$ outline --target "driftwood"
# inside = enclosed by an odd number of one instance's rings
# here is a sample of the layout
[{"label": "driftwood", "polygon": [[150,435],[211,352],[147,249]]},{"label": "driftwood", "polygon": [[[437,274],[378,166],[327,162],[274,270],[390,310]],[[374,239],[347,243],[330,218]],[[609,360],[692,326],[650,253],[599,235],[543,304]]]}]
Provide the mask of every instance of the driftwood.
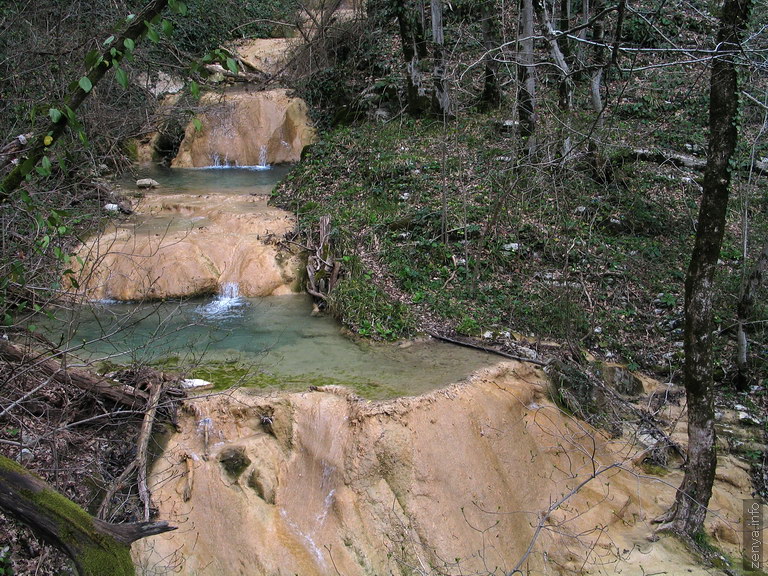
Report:
[{"label": "driftwood", "polygon": [[67,367],[57,360],[52,358],[48,358],[31,349],[18,346],[8,341],[0,340],[0,360],[29,367],[61,384],[70,384],[80,389],[85,390],[122,405],[134,408],[138,405],[144,405],[150,397],[146,392],[134,387],[116,382],[83,369]]},{"label": "driftwood", "polygon": [[136,456],[112,485],[105,496],[99,509],[99,518],[105,518],[108,512],[110,504],[116,493],[124,488],[129,479],[135,474],[139,495],[144,508],[144,520],[149,521],[151,509],[151,499],[147,483],[148,449],[159,402],[164,388],[163,382],[158,380],[150,383],[151,392],[139,436],[137,447]]},{"label": "driftwood", "polygon": [[309,254],[306,267],[308,278],[306,291],[311,295],[325,303],[328,298],[328,294],[332,291],[338,280],[341,267],[340,263],[334,259],[331,246],[330,233],[331,235],[330,216],[325,215],[320,218],[318,239],[315,243],[311,237],[308,243]]},{"label": "driftwood", "polygon": [[130,544],[138,539],[176,529],[165,522],[126,524],[111,524],[92,517],[78,505],[57,492],[48,484],[13,461],[0,455],[0,507],[30,527],[48,541],[63,550],[74,562],[78,573],[82,576],[133,576],[135,572],[130,553]]},{"label": "driftwood", "polygon": [[[617,164],[640,161],[650,162],[658,164],[669,164],[678,167],[702,171],[706,165],[706,159],[666,150],[632,149],[623,150],[612,156],[611,161]],[[741,165],[737,169],[743,172],[753,172],[758,175],[764,175],[768,174],[768,162],[758,161]]]},{"label": "driftwood", "polygon": [[549,362],[521,356],[513,355],[497,349],[470,342],[454,339],[431,331],[427,331],[428,335],[436,339],[449,343],[473,349],[500,356],[509,359],[517,361],[531,363],[540,366],[546,366]]}]

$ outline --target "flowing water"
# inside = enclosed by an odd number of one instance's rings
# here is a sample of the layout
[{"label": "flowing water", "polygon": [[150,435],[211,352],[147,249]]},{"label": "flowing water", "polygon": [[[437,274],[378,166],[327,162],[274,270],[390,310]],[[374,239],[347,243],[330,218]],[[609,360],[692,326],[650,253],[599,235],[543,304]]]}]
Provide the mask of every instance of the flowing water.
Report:
[{"label": "flowing water", "polygon": [[[274,389],[301,390],[311,385],[342,384],[369,398],[382,398],[417,394],[464,378],[477,369],[495,362],[496,358],[475,351],[432,341],[386,344],[352,340],[342,335],[337,323],[328,317],[312,316],[312,300],[303,293],[254,299],[241,297],[236,283],[227,283],[214,297],[146,303],[105,301],[93,302],[78,309],[72,317],[65,318],[66,339],[78,356],[90,361],[107,361],[118,364],[139,361],[185,371],[189,376],[210,380],[218,387],[240,385]],[[236,195],[267,194],[286,172],[285,168],[248,168],[180,169],[140,174],[139,177],[153,177],[162,183],[159,194],[186,193],[204,198],[206,193],[223,193]],[[192,225],[181,214],[175,223],[140,220],[136,229]]]}]

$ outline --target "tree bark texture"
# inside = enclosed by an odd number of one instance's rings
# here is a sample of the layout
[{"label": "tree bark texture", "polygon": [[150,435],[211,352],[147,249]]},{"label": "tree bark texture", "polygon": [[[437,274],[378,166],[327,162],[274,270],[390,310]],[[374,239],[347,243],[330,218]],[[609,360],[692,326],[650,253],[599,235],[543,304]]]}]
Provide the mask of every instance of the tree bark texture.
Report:
[{"label": "tree bark texture", "polygon": [[[26,158],[22,161],[5,177],[0,185],[0,205],[8,202],[11,195],[45,155],[47,149],[63,134],[69,123],[70,119],[67,113],[63,113],[56,121],[51,120],[47,127],[34,137]],[[123,57],[125,41],[134,42],[146,33],[148,25],[166,8],[169,0],[153,0],[143,11],[136,15],[124,32],[102,55],[102,61],[92,67],[87,71],[86,76],[93,88]],[[75,112],[93,90],[85,91],[77,82],[77,87],[72,91],[64,103],[63,110],[68,109]],[[49,144],[44,143],[46,136],[51,136]],[[113,47],[118,49],[115,54],[110,53]]]},{"label": "tree bark texture", "polygon": [[444,38],[443,11],[442,0],[430,0],[432,32],[433,56],[433,89],[431,109],[432,113],[440,117],[447,117],[451,115],[450,97],[446,75],[446,64],[444,48]]},{"label": "tree bark texture", "polygon": [[395,0],[395,10],[397,17],[404,59],[406,63],[407,107],[409,113],[416,116],[421,115],[429,111],[431,104],[424,77],[424,67],[428,54],[428,48],[425,36],[423,22],[423,15],[419,13],[418,2],[415,6],[412,0]]},{"label": "tree bark texture", "polygon": [[520,136],[524,143],[529,156],[534,156],[536,148],[536,83],[534,63],[534,15],[533,0],[520,0],[520,36],[518,53],[518,75],[521,81],[518,91],[518,116],[520,127]]},{"label": "tree bark texture", "polygon": [[768,243],[763,248],[751,272],[743,289],[737,309],[737,372],[736,385],[739,390],[744,391],[748,390],[750,381],[748,362],[748,340],[746,328],[753,311],[755,297],[762,283],[764,274],[768,267]]},{"label": "tree bark texture", "polygon": [[501,43],[499,28],[501,18],[495,1],[485,1],[482,6],[481,22],[483,41],[485,51],[484,60],[484,85],[481,97],[481,106],[487,110],[500,108],[502,100],[501,88],[498,76],[499,63],[494,55],[497,48]]},{"label": "tree bark texture", "polygon": [[0,507],[30,527],[44,538],[64,551],[74,562],[79,576],[133,576],[135,572],[130,553],[130,544],[140,538],[176,529],[163,522],[116,525],[107,523],[94,518],[73,502],[57,492],[44,481],[11,460],[0,455]]},{"label": "tree bark texture", "polygon": [[730,163],[737,145],[738,85],[737,72],[734,60],[751,8],[751,0],[725,0],[718,33],[716,53],[712,65],[710,89],[709,149],[703,184],[703,190],[693,251],[685,282],[684,384],[686,389],[688,416],[688,459],[684,478],[678,490],[666,529],[690,537],[702,531],[715,476],[716,458],[714,416],[714,399],[711,363],[714,278],[723,238],[731,179]]},{"label": "tree bark texture", "polygon": [[563,128],[561,157],[567,159],[572,150],[571,136],[570,131],[571,115],[573,107],[573,97],[575,85],[571,75],[571,69],[562,50],[548,9],[547,0],[534,0],[534,7],[548,45],[552,60],[560,75],[559,94],[559,107],[563,115],[562,122]]}]

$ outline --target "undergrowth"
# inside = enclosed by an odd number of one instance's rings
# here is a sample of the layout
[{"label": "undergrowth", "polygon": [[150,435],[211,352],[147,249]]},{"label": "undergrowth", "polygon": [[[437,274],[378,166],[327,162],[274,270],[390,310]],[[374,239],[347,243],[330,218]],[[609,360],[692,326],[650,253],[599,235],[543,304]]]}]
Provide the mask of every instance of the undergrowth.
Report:
[{"label": "undergrowth", "polygon": [[[611,173],[598,173],[579,164],[520,168],[511,156],[515,144],[498,127],[504,116],[472,114],[450,123],[402,118],[386,124],[369,123],[332,129],[312,148],[275,193],[275,201],[296,213],[303,228],[309,231],[323,214],[331,214],[335,252],[345,274],[332,296],[332,311],[350,328],[363,335],[386,339],[405,337],[430,328],[476,337],[506,335],[537,339],[553,339],[672,378],[679,374],[682,358],[683,282],[692,244],[699,192],[695,173],[648,163],[610,163],[612,151],[604,153]],[[744,263],[739,247],[738,213],[734,210],[726,239],[718,282],[716,347],[721,379],[726,377],[732,351],[731,331]],[[765,307],[754,320],[754,355],[765,349]],[[760,246],[766,234],[762,221],[752,227],[752,245]],[[752,208],[765,203],[766,199],[754,194]]]}]

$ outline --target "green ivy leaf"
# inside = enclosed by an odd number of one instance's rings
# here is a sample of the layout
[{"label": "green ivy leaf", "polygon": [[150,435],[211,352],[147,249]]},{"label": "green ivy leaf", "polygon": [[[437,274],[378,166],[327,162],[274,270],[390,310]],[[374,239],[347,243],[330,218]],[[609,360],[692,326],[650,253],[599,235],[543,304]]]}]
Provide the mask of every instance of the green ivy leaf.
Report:
[{"label": "green ivy leaf", "polygon": [[200,95],[200,90],[199,86],[195,81],[191,81],[189,84],[190,93],[195,99],[199,99]]},{"label": "green ivy leaf", "polygon": [[128,89],[128,76],[124,69],[118,67],[115,70],[115,76],[117,81],[124,89]]},{"label": "green ivy leaf", "polygon": [[162,29],[163,33],[167,36],[171,36],[173,33],[174,27],[173,29],[173,24],[168,20],[164,19],[161,24]]},{"label": "green ivy leaf", "polygon": [[135,48],[135,42],[131,39],[129,38],[125,38],[123,42],[124,46],[128,52],[133,52]]},{"label": "green ivy leaf", "polygon": [[91,91],[93,87],[91,81],[88,77],[84,76],[82,77],[81,77],[78,83],[79,87],[85,92],[87,93]]},{"label": "green ivy leaf", "polygon": [[96,50],[91,50],[85,57],[85,62],[87,67],[93,67],[97,65],[101,62],[102,58],[101,54]]},{"label": "green ivy leaf", "polygon": [[203,126],[202,121],[198,118],[193,118],[192,122],[197,132],[201,131]]},{"label": "green ivy leaf", "polygon": [[61,111],[55,108],[50,108],[48,112],[48,114],[52,122],[56,123],[60,121],[63,115]]},{"label": "green ivy leaf", "polygon": [[237,62],[232,58],[228,58],[227,57],[226,62],[227,67],[232,74],[237,75],[238,73],[238,69]]},{"label": "green ivy leaf", "polygon": [[108,46],[114,42],[115,38],[115,36],[113,35],[111,35],[104,41],[103,46]]},{"label": "green ivy leaf", "polygon": [[147,27],[147,32],[146,34],[148,39],[154,43],[158,43],[160,41],[160,37],[157,31],[153,25],[149,22],[145,22],[145,26]]}]

